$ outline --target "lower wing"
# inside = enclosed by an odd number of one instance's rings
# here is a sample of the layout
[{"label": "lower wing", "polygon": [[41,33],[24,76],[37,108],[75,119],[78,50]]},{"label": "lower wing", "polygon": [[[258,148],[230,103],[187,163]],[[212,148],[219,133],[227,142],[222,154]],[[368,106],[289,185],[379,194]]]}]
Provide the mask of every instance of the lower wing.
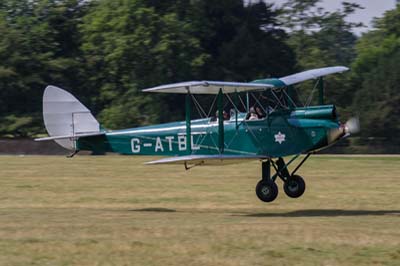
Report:
[{"label": "lower wing", "polygon": [[264,160],[269,158],[267,156],[255,155],[244,155],[246,156],[240,155],[187,155],[189,156],[184,156],[164,158],[159,160],[147,162],[146,164],[152,165],[157,164],[184,164],[189,169],[188,165],[194,166],[207,165],[220,165],[233,164],[251,160]]}]

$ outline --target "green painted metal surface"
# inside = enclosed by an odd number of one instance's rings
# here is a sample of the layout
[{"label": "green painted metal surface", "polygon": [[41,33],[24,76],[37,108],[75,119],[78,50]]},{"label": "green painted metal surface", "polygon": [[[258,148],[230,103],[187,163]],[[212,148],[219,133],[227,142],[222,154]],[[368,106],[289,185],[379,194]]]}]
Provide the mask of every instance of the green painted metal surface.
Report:
[{"label": "green painted metal surface", "polygon": [[[188,93],[186,96],[185,106],[186,120],[186,136],[191,136],[191,99],[191,95]],[[192,151],[190,143],[190,138],[187,137],[186,140],[187,153],[190,154],[191,154]]]},{"label": "green painted metal surface", "polygon": [[239,104],[239,96],[237,92],[238,91],[235,91],[234,95],[234,99],[235,115],[235,125],[237,130],[238,128],[238,117],[239,109],[238,111],[237,107]]},{"label": "green painted metal surface", "polygon": [[319,97],[319,105],[324,105],[324,81],[323,77],[320,77],[318,81]]},{"label": "green painted metal surface", "polygon": [[294,99],[295,91],[295,89],[293,85],[287,87],[287,101],[290,109],[291,107],[291,109],[295,108],[295,105],[292,99]]},{"label": "green painted metal surface", "polygon": [[[223,128],[223,153],[235,155],[263,155],[271,157],[280,157],[295,154],[304,153],[320,149],[328,145],[328,134],[331,129],[340,128],[336,118],[330,115],[334,109],[333,105],[296,108],[297,109],[275,111],[271,113],[264,119],[248,121],[244,121],[245,113],[239,113],[237,121],[235,116],[227,121],[213,121],[209,118],[188,121],[176,122],[130,129],[109,131],[103,136],[80,138],[77,142],[78,149],[96,151],[97,153],[114,152],[122,154],[143,155],[154,155],[177,156],[191,154],[213,155],[221,153],[221,133],[219,129]],[[190,130],[186,127],[190,123]]]},{"label": "green painted metal surface", "polygon": [[218,144],[219,152],[222,154],[224,151],[224,130],[223,107],[223,96],[222,89],[220,89],[218,95],[217,103],[218,111]]},{"label": "green painted metal surface", "polygon": [[310,119],[321,119],[336,120],[337,118],[336,109],[334,105],[328,105],[324,106],[315,106],[303,108],[297,108],[291,113],[291,117],[299,119],[301,118]]},{"label": "green painted metal surface", "polygon": [[267,84],[273,85],[275,87],[284,87],[287,85],[279,79],[275,78],[269,78],[267,79],[261,79],[252,81],[252,83],[256,83]]}]

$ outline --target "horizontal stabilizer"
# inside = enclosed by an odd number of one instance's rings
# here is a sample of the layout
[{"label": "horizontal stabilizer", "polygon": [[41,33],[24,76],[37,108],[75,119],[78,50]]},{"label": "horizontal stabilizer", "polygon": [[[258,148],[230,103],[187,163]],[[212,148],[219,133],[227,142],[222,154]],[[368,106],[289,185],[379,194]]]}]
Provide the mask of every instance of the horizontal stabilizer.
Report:
[{"label": "horizontal stabilizer", "polygon": [[187,156],[182,156],[165,158],[158,160],[145,163],[150,165],[157,164],[181,164],[202,165],[218,165],[233,164],[251,160],[261,160],[268,159],[268,156],[254,155],[191,155]]},{"label": "horizontal stabilizer", "polygon": [[33,139],[36,141],[41,141],[58,140],[67,139],[72,140],[76,140],[82,137],[87,137],[94,136],[105,135],[105,132],[95,132],[91,133],[81,133],[73,135],[55,136],[40,138]]}]

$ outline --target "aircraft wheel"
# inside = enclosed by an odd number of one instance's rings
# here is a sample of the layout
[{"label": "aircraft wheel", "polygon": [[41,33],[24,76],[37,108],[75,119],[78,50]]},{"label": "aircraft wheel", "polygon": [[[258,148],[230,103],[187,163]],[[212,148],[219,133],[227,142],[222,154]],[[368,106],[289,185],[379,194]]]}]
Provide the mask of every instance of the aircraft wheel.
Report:
[{"label": "aircraft wheel", "polygon": [[259,181],[256,187],[256,194],[258,198],[262,201],[267,202],[271,202],[275,200],[278,194],[278,188],[276,184],[276,183],[271,180],[263,180]]},{"label": "aircraft wheel", "polygon": [[284,184],[284,190],[287,196],[291,197],[292,198],[297,198],[304,194],[305,188],[306,188],[304,179],[301,176],[297,175],[292,175]]}]

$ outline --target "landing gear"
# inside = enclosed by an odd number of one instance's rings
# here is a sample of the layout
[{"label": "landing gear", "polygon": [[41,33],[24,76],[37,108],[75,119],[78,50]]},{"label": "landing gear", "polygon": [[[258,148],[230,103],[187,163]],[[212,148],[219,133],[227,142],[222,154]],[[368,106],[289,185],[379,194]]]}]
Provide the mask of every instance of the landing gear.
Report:
[{"label": "landing gear", "polygon": [[258,198],[262,201],[267,202],[271,202],[275,200],[278,195],[278,188],[276,184],[273,180],[262,180],[260,181],[259,181],[256,187],[256,194]]},{"label": "landing gear", "polygon": [[[259,199],[264,202],[271,202],[275,200],[278,194],[278,188],[275,182],[278,176],[284,183],[283,187],[286,195],[292,198],[297,198],[303,195],[306,187],[304,180],[301,176],[295,174],[305,161],[309,158],[310,154],[307,154],[304,158],[291,174],[290,172],[289,174],[288,167],[299,155],[294,157],[286,164],[282,158],[279,158],[275,163],[271,158],[262,163],[262,180],[257,183],[256,190],[256,194]],[[271,163],[274,168],[276,172],[272,177],[270,173]]]},{"label": "landing gear", "polygon": [[301,176],[297,175],[293,175],[285,182],[283,187],[286,194],[288,196],[292,198],[297,198],[304,194],[305,188],[305,184],[304,180]]},{"label": "landing gear", "polygon": [[259,181],[256,187],[256,194],[258,198],[262,201],[267,202],[271,202],[275,200],[278,195],[278,188],[275,182],[276,181],[272,179],[270,175],[270,170],[271,160],[269,160],[265,162],[262,162],[262,180]]}]

